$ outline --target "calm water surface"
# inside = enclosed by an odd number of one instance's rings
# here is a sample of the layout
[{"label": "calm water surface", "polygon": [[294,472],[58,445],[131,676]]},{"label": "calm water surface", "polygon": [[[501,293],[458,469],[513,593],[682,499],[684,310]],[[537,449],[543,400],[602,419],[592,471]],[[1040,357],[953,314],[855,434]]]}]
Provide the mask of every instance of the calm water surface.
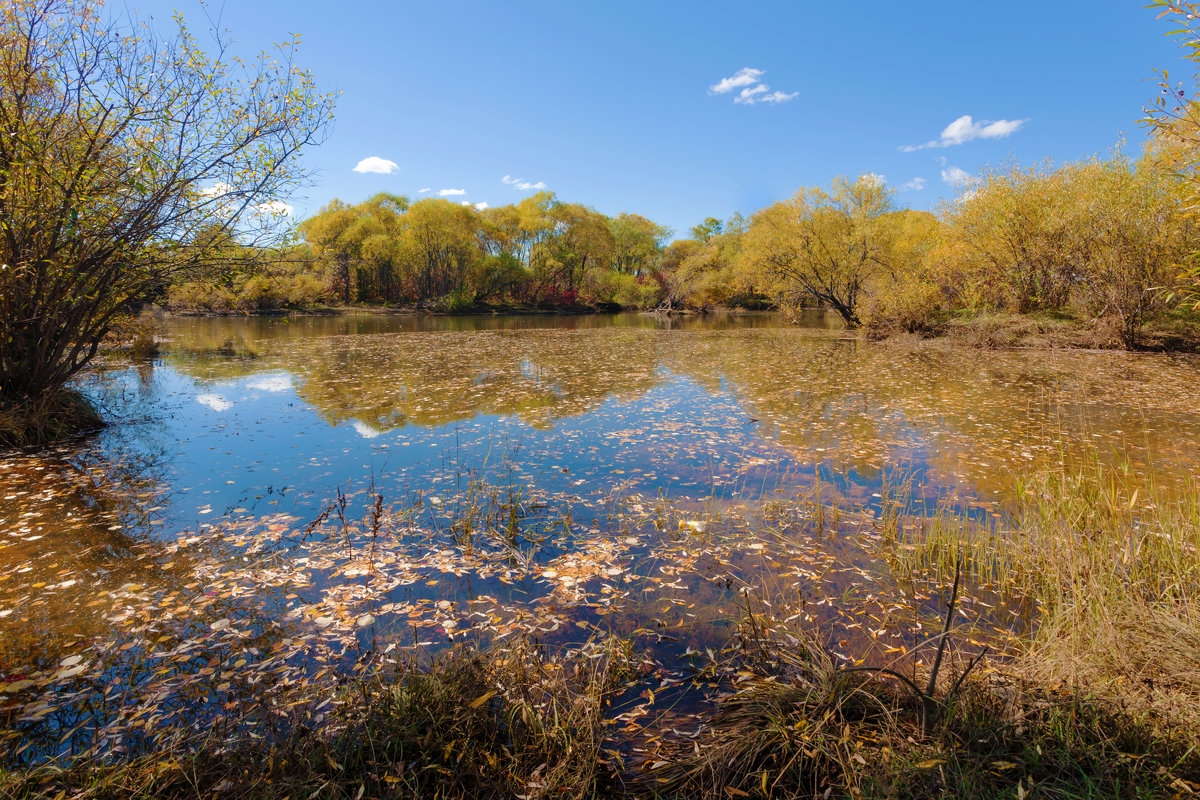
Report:
[{"label": "calm water surface", "polygon": [[[796,497],[820,481],[825,502],[870,509],[897,480],[909,480],[918,499],[952,498],[980,514],[1002,514],[1021,480],[1047,465],[1091,459],[1124,464],[1143,482],[1179,483],[1196,470],[1200,432],[1200,363],[1194,357],[1080,352],[986,352],[929,345],[872,344],[853,338],[821,314],[787,327],[777,315],[662,320],[646,315],[440,318],[366,315],[328,318],[181,318],[164,321],[165,352],[151,362],[105,364],[82,382],[116,424],[90,440],[39,454],[0,454],[0,618],[7,659],[50,662],[114,622],[81,614],[92,594],[116,597],[130,585],[160,584],[157,596],[183,591],[164,577],[164,557],[146,558],[147,548],[228,525],[246,527],[274,515],[299,529],[342,494],[348,497],[343,515],[358,520],[376,493],[410,522],[460,546],[455,529],[477,486],[520,491],[523,525],[558,543],[533,556],[556,568],[502,580],[490,568],[470,582],[460,570],[388,594],[412,604],[471,604],[482,596],[507,609],[556,576],[601,560],[596,554],[610,540],[636,542],[623,554],[666,576],[681,559],[697,566],[703,556],[613,528],[615,508],[674,508],[678,516],[656,526],[665,535],[725,510]],[[685,598],[719,607],[732,593],[687,582],[677,584]],[[804,575],[805,548],[782,548],[791,555],[758,567]],[[571,618],[582,628],[595,624],[605,609],[581,602]],[[626,621],[630,629],[667,618],[661,609]],[[682,623],[699,612],[678,599],[669,603]],[[593,571],[564,584],[569,589],[605,573]],[[848,575],[865,575],[862,558],[854,557]],[[737,560],[724,549],[713,563]]]},{"label": "calm water surface", "polygon": [[[1125,460],[1140,474],[1161,483],[1174,481],[1194,469],[1200,427],[1200,364],[1194,357],[1070,352],[992,352],[870,344],[850,338],[820,314],[790,328],[774,315],[664,321],[643,315],[575,317],[461,318],[397,317],[174,319],[166,323],[167,355],[133,369],[113,369],[93,381],[93,391],[120,422],[67,457],[135,466],[166,495],[155,512],[166,530],[190,526],[239,509],[310,511],[337,491],[371,482],[387,496],[433,491],[456,470],[498,463],[506,453],[525,477],[547,490],[589,495],[620,489],[691,499],[775,486],[782,476],[818,470],[857,500],[871,495],[886,475],[900,469],[933,492],[992,502],[1005,498],[1019,476],[1043,464],[1098,453],[1103,460]],[[5,494],[21,490],[21,469],[9,465]]]},{"label": "calm water surface", "polygon": [[49,453],[0,455],[0,557],[9,567],[54,549],[70,560],[88,546],[120,547],[113,535],[172,537],[222,519],[286,512],[308,520],[341,491],[357,497],[371,487],[391,503],[447,498],[462,489],[465,474],[494,479],[500,469],[530,490],[574,500],[576,513],[601,518],[613,496],[663,497],[675,504],[752,499],[818,476],[844,505],[871,505],[885,483],[908,478],[919,495],[1001,509],[1021,478],[1048,464],[1094,457],[1127,465],[1147,482],[1176,483],[1196,469],[1200,431],[1200,361],[1190,356],[1076,352],[998,352],[868,343],[850,337],[829,317],[815,313],[789,327],[776,314],[665,320],[635,314],[573,317],[425,317],[175,318],[164,321],[165,355],[136,366],[112,363],[83,382],[116,423],[96,438]]}]

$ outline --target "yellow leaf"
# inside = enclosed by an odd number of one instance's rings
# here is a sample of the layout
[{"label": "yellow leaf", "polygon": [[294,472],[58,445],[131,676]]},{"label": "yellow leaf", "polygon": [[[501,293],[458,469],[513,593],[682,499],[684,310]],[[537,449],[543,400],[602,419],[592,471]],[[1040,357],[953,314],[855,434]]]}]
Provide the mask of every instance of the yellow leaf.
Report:
[{"label": "yellow leaf", "polygon": [[478,708],[480,707],[496,694],[495,689],[481,696],[470,703],[470,708]]}]

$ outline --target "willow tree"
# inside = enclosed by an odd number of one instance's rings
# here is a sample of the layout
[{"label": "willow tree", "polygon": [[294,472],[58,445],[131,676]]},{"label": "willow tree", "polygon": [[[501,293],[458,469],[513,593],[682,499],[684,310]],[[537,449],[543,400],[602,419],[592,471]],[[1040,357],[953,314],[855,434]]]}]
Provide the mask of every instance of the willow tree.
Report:
[{"label": "willow tree", "polygon": [[781,305],[797,307],[807,298],[828,305],[850,326],[860,325],[859,303],[871,279],[888,265],[890,242],[885,217],[895,209],[891,192],[874,176],[864,176],[854,181],[843,178],[835,179],[829,188],[800,189],[791,199],[771,205],[755,214],[743,239],[741,255],[743,266],[751,274],[759,276],[780,300]]},{"label": "willow tree", "polygon": [[170,33],[161,37],[139,22],[117,23],[104,19],[96,4],[78,0],[6,0],[0,7],[0,411],[78,409],[64,387],[93,357],[112,324],[170,282],[207,263],[214,230],[228,232],[246,246],[270,244],[284,234],[283,197],[305,178],[298,156],[323,137],[331,120],[333,97],[317,90],[310,74],[293,64],[294,39],[248,63],[233,56],[221,34],[202,47],[178,16]]},{"label": "willow tree", "polygon": [[1161,289],[1172,284],[1180,266],[1200,243],[1200,229],[1194,215],[1187,210],[1186,189],[1172,173],[1160,165],[1152,152],[1133,163],[1119,152],[1106,159],[1093,159],[1060,169],[1068,192],[1065,214],[1081,242],[1076,249],[1082,281],[1079,290],[1093,316],[1109,320],[1126,349],[1141,347],[1143,329],[1148,320],[1173,304],[1173,298]]},{"label": "willow tree", "polygon": [[[1161,9],[1158,16],[1167,18],[1171,26],[1167,34],[1176,38],[1191,71],[1183,81],[1171,77],[1165,69],[1160,71],[1160,93],[1144,121],[1151,125],[1155,135],[1153,144],[1159,163],[1170,168],[1183,181],[1192,213],[1200,207],[1200,3],[1177,0],[1152,0],[1147,7]],[[1164,293],[1169,300],[1181,299],[1193,309],[1200,309],[1200,252],[1193,252],[1187,265],[1173,282],[1174,286]]]},{"label": "willow tree", "polygon": [[406,196],[380,193],[353,207],[336,199],[299,225],[299,230],[318,257],[330,263],[333,268],[333,287],[345,304],[372,299],[393,302],[402,299],[400,282],[396,267],[396,241],[404,216],[410,204]]}]

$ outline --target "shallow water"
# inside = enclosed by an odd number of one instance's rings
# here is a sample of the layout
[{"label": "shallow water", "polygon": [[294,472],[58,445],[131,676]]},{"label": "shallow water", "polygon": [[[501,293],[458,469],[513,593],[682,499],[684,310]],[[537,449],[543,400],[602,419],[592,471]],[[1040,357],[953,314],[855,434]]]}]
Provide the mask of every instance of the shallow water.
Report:
[{"label": "shallow water", "polygon": [[[665,664],[691,649],[719,647],[746,587],[842,622],[836,643],[853,659],[871,638],[853,616],[870,613],[880,637],[886,621],[937,613],[937,591],[911,599],[915,610],[877,596],[886,571],[860,539],[869,527],[838,523],[833,538],[812,529],[813,492],[820,486],[820,503],[871,512],[902,482],[918,502],[949,498],[978,514],[1003,514],[1021,480],[1044,466],[1092,459],[1127,465],[1138,481],[1176,485],[1196,470],[1200,432],[1200,360],[1186,356],[1077,352],[984,352],[931,345],[872,344],[848,335],[823,314],[790,326],[774,315],[664,320],[644,315],[464,318],[377,316],[166,320],[164,355],[135,366],[116,360],[99,367],[81,383],[116,422],[99,436],[45,453],[0,455],[0,687],[83,653],[97,680],[111,680],[115,652],[140,651],[167,639],[177,653],[189,639],[160,620],[181,618],[177,608],[202,609],[206,645],[243,648],[265,636],[277,646],[291,635],[266,636],[278,619],[322,620],[333,669],[353,649],[440,642],[484,619],[493,634],[519,628],[549,639],[598,630],[650,634]],[[246,580],[232,578],[243,552],[265,537],[292,554],[305,552],[307,574]],[[356,575],[354,548],[368,540],[383,576],[351,590],[333,578]],[[303,546],[286,544],[340,496],[347,498]],[[250,618],[237,643],[211,640],[213,623]],[[203,558],[176,555],[215,530],[230,537]],[[380,525],[361,521],[378,495]],[[344,534],[349,556],[321,543]],[[515,539],[497,542],[507,514]],[[1020,626],[1013,611],[994,625]],[[113,648],[114,625],[129,634]],[[26,718],[43,708],[26,700]]]}]

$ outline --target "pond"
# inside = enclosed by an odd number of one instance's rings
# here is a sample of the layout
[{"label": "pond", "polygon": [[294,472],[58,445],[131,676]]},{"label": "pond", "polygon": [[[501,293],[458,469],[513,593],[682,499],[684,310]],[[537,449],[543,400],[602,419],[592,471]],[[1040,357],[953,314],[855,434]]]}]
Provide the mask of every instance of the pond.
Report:
[{"label": "pond", "polygon": [[[566,648],[599,633],[638,638],[655,670],[655,692],[686,684],[691,656],[721,650],[748,602],[772,603],[823,625],[837,654],[851,661],[907,650],[937,616],[944,588],[895,581],[873,547],[882,533],[874,521],[894,507],[949,505],[979,519],[1001,519],[1038,469],[1098,461],[1120,466],[1135,484],[1180,486],[1195,472],[1200,434],[1200,360],[1187,356],[1101,352],[982,352],[929,343],[875,344],[850,334],[816,312],[791,325],[772,314],[664,319],[646,315],[455,317],[360,315],[332,317],[170,318],[160,323],[164,354],[136,365],[113,357],[80,382],[114,424],[96,437],[45,452],[0,454],[0,712],[9,715],[9,743],[29,760],[72,751],[134,752],[176,725],[189,726],[242,702],[260,709],[239,716],[239,725],[274,724],[262,708],[292,708],[288,686],[366,669],[381,659],[443,647],[457,638],[525,635]],[[1013,633],[1029,625],[1027,608],[982,586],[971,593],[965,613],[995,631]]]}]

